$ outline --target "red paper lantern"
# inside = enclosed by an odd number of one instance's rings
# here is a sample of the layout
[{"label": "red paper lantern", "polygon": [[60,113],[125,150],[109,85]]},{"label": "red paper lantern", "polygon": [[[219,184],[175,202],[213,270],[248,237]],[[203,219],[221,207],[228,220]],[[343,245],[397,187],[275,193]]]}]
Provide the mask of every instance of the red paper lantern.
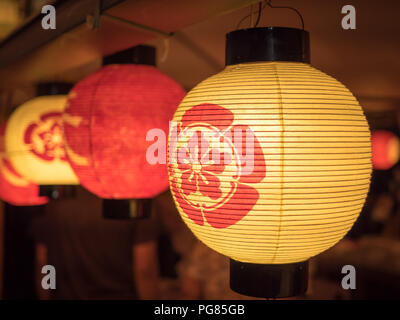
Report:
[{"label": "red paper lantern", "polygon": [[159,128],[168,134],[169,122],[172,118],[175,110],[185,93],[181,86],[153,66],[124,64],[106,66],[78,83],[71,91],[65,112],[63,116],[67,155],[73,169],[83,186],[100,197],[111,199],[151,198],[168,188],[167,170],[165,163],[150,164],[146,158],[146,150],[155,142],[146,140],[147,133],[152,129]]},{"label": "red paper lantern", "polygon": [[371,133],[372,154],[372,158],[373,168],[379,170],[388,170],[398,162],[400,154],[400,143],[399,139],[396,135],[389,131],[383,130],[376,130]]},{"label": "red paper lantern", "polygon": [[4,141],[5,125],[0,128],[0,199],[13,205],[20,206],[42,205],[47,203],[48,201],[47,197],[39,197],[39,189],[38,185],[31,182],[26,179],[17,172],[5,155],[5,146]]}]

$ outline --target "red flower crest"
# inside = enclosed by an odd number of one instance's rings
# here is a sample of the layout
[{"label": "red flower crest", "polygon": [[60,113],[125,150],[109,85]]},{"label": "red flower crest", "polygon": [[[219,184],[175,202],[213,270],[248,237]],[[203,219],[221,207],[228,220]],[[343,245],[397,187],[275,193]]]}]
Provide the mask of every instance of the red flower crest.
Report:
[{"label": "red flower crest", "polygon": [[249,213],[259,199],[258,191],[251,184],[260,182],[264,178],[266,173],[264,156],[260,145],[252,130],[248,126],[238,125],[233,125],[234,116],[231,111],[218,105],[210,104],[202,104],[193,107],[185,112],[180,123],[172,129],[170,136],[169,161],[169,168],[171,188],[177,202],[188,217],[198,225],[204,225],[205,219],[213,228],[226,228],[236,223]]},{"label": "red flower crest", "polygon": [[25,144],[29,145],[31,152],[42,159],[48,161],[52,161],[56,159],[67,161],[63,143],[62,122],[61,113],[57,112],[53,112],[42,115],[39,122],[30,124],[25,132],[24,139]]}]

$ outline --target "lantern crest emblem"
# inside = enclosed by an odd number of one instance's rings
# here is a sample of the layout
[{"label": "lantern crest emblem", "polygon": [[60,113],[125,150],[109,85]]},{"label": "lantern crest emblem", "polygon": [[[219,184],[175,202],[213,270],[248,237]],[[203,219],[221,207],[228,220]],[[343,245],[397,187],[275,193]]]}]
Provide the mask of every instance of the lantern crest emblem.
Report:
[{"label": "lantern crest emblem", "polygon": [[[248,214],[259,198],[258,190],[250,185],[259,182],[265,177],[265,162],[263,153],[259,143],[252,130],[248,126],[234,125],[234,116],[231,111],[221,106],[213,104],[201,104],[191,108],[184,113],[180,123],[173,127],[170,135],[169,164],[171,182],[172,191],[179,205],[191,220],[199,225],[204,225],[205,219],[213,228],[226,228],[236,223]],[[244,193],[249,200],[245,204],[241,203],[240,198]],[[216,117],[201,117],[206,114],[212,113]],[[257,163],[257,171],[254,170],[254,163]]]},{"label": "lantern crest emblem", "polygon": [[66,157],[63,144],[62,127],[62,120],[60,112],[51,112],[42,115],[39,121],[31,123],[26,129],[24,137],[24,143],[30,146],[30,151],[38,157],[46,161],[53,161],[55,158],[66,162]]}]

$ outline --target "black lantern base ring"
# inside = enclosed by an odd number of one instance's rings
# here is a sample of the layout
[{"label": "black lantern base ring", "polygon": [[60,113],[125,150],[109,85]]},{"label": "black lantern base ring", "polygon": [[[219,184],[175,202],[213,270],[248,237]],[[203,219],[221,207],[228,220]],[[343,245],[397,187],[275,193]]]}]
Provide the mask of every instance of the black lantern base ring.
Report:
[{"label": "black lantern base ring", "polygon": [[149,218],[151,215],[151,199],[103,199],[102,212],[103,218],[108,219],[140,219]]},{"label": "black lantern base ring", "polygon": [[308,284],[308,261],[286,264],[256,264],[240,262],[230,259],[230,286],[233,291],[248,296],[264,298],[280,298],[296,296],[306,293]]}]

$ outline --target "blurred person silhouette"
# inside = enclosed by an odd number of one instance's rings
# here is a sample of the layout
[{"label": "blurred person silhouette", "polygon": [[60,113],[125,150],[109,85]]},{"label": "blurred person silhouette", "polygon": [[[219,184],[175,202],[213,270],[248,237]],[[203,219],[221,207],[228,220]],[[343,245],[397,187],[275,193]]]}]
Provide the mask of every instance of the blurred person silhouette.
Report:
[{"label": "blurred person silhouette", "polygon": [[[160,260],[161,264],[165,264],[164,269],[168,263],[168,271],[160,281],[162,299],[250,299],[254,298],[241,295],[234,292],[230,289],[229,282],[229,258],[214,251],[206,246],[197,239],[183,221],[180,216],[177,210],[169,189],[155,199],[155,205],[156,209],[160,214],[160,219],[163,226],[164,233],[164,237],[169,237],[172,247],[165,251],[163,256],[168,257]],[[169,278],[165,277],[169,273]],[[171,277],[172,272],[175,276]]]},{"label": "blurred person silhouette", "polygon": [[229,282],[229,258],[209,248],[201,242],[197,240],[189,254],[179,263],[179,272],[181,275],[181,299],[188,299],[221,300],[240,300],[257,299],[255,298],[241,295],[231,290]]},{"label": "blurred person silhouette", "polygon": [[389,190],[391,191],[392,197],[393,206],[392,214],[388,215],[388,217],[385,222],[383,233],[386,237],[394,239],[400,240],[400,166],[398,163],[393,169],[393,177],[389,183]]},{"label": "blurred person silhouette", "polygon": [[[152,211],[152,218],[135,220],[111,220],[102,218],[102,200],[78,185],[75,197],[61,198],[51,202],[45,207],[43,216],[35,220],[32,225],[32,233],[36,243],[36,284],[38,299],[158,299],[158,278],[157,240],[159,229],[158,219]],[[43,290],[41,283],[44,276],[41,272],[43,265],[51,265],[55,267],[56,273],[56,289]]]},{"label": "blurred person silhouette", "polygon": [[156,197],[154,202],[155,210],[159,213],[161,228],[161,235],[158,240],[158,248],[160,267],[160,280],[159,284],[160,290],[160,299],[175,300],[181,298],[180,289],[181,274],[178,267],[180,261],[189,255],[196,240],[190,230],[186,227],[177,210],[171,194],[170,189]]}]

